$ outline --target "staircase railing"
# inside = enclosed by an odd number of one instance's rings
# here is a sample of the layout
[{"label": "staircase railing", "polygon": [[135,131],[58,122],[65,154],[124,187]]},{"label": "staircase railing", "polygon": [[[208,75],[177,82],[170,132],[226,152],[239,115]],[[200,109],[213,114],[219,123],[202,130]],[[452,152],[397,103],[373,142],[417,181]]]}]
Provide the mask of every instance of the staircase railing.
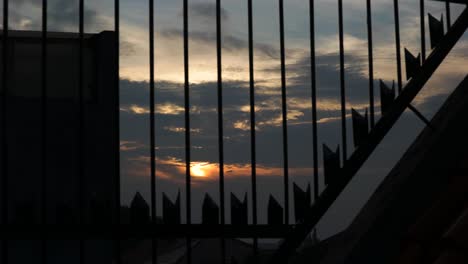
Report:
[{"label": "staircase railing", "polygon": [[[422,65],[419,67],[419,60],[406,51],[406,59],[407,75],[411,78],[400,94],[391,105],[381,105],[383,108],[388,107],[388,111],[384,112],[382,117],[350,157],[344,164],[343,168],[327,168],[326,163],[324,169],[337,171],[329,176],[334,178],[329,181],[331,182],[321,194],[316,202],[310,207],[305,216],[285,238],[271,260],[271,263],[287,263],[288,258],[292,255],[306,237],[312,230],[356,174],[364,163],[370,156],[385,136],[391,129],[405,110],[410,107],[412,101],[444,60],[456,43],[462,37],[468,26],[468,9],[466,7],[455,23],[453,24],[445,35],[440,30],[442,21],[434,21],[432,16],[430,16],[430,24],[432,45],[434,49]],[[381,89],[388,89],[385,84],[381,83]],[[389,103],[382,101],[383,104]],[[356,126],[356,120],[353,120]]]}]

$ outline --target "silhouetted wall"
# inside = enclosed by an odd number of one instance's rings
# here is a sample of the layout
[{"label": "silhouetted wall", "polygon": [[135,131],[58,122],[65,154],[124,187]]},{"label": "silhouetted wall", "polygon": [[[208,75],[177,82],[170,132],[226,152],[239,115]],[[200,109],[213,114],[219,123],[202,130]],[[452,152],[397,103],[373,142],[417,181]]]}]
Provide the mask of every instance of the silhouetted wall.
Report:
[{"label": "silhouetted wall", "polygon": [[[98,34],[86,34],[84,50],[84,75],[83,86],[84,96],[83,161],[79,162],[79,122],[80,118],[79,89],[79,41],[78,34],[66,33],[49,33],[47,43],[47,64],[46,133],[47,221],[54,224],[57,220],[69,222],[77,218],[78,196],[78,181],[81,166],[84,176],[84,192],[87,208],[87,220],[96,219],[90,212],[100,212],[99,218],[107,217],[106,208],[112,206],[115,163],[119,148],[115,138],[118,121],[116,108],[117,92],[115,88],[115,63],[114,40],[115,36],[113,32],[105,32]],[[9,221],[18,221],[37,222],[40,216],[39,204],[41,195],[42,149],[42,129],[43,125],[41,87],[41,32],[11,31],[10,36],[7,63],[8,67],[7,108],[8,177]],[[26,217],[31,219],[17,219]]]}]

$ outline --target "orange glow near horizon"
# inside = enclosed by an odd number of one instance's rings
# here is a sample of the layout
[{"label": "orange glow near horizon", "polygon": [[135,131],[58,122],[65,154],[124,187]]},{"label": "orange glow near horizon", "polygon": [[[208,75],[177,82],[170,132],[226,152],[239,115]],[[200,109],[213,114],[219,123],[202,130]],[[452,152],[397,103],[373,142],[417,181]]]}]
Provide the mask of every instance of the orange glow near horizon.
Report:
[{"label": "orange glow near horizon", "polygon": [[[158,166],[157,175],[158,178],[180,182],[184,182],[184,176],[186,171],[185,162],[174,157],[170,157],[166,159],[157,159]],[[192,178],[196,181],[213,181],[219,179],[219,164],[206,161],[194,161],[196,162],[191,162],[190,171]],[[225,178],[235,178],[250,177],[251,173],[251,169],[250,164],[245,163],[235,163],[231,164],[225,164]],[[257,173],[259,176],[272,177],[282,177],[283,173],[283,168],[281,167],[257,165]],[[135,162],[139,162],[140,167],[131,173],[135,175],[146,176],[150,175],[149,166],[147,166],[149,159],[148,157],[140,157],[132,160]],[[290,169],[291,174],[298,176],[310,176],[313,172],[313,168],[309,167],[296,167]]]},{"label": "orange glow near horizon", "polygon": [[[219,174],[219,167],[217,163],[203,162],[191,162],[190,168],[190,172],[192,177],[200,180],[213,180],[218,178]],[[185,163],[181,163],[177,166],[180,173],[185,173]]]},{"label": "orange glow near horizon", "polygon": [[211,175],[208,175],[211,165],[208,163],[194,162],[196,163],[192,163],[190,170],[193,177],[197,177],[202,178],[208,177]]},{"label": "orange glow near horizon", "polygon": [[[181,160],[173,157],[169,157],[166,159],[158,159],[158,168],[156,171],[156,177],[160,179],[167,180],[180,184],[185,184],[185,174],[186,170],[185,163]],[[190,172],[193,186],[200,186],[205,183],[219,180],[219,164],[206,161],[196,161],[191,163]],[[225,165],[225,179],[248,178],[251,174],[251,168],[249,163],[229,163]],[[131,161],[136,162],[134,168],[125,172],[127,174],[137,175],[143,177],[147,177],[151,175],[150,169],[148,165],[149,157],[143,157],[136,158]],[[283,177],[283,168],[274,166],[263,166],[257,164],[257,175],[261,177]],[[299,177],[306,176],[308,177],[313,174],[313,168],[309,167],[297,167],[289,169],[291,174]]]}]

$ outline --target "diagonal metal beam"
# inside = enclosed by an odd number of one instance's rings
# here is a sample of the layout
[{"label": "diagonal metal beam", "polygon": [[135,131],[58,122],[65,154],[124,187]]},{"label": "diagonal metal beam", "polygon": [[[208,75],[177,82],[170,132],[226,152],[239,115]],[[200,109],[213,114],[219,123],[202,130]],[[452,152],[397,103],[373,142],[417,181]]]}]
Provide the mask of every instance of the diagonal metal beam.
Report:
[{"label": "diagonal metal beam", "polygon": [[369,135],[368,141],[355,151],[340,170],[340,177],[336,182],[325,189],[316,203],[310,207],[305,217],[288,236],[285,237],[278,250],[274,253],[270,263],[287,263],[288,259],[296,250],[337,198],[385,136],[426,83],[430,78],[464,33],[468,25],[468,7],[464,10],[438,47],[429,55],[419,74],[410,80],[401,94],[396,100],[392,108],[377,124]]},{"label": "diagonal metal beam", "polygon": [[434,129],[434,128],[431,124],[429,120],[418,110],[412,105],[410,104],[408,107],[419,119],[429,127],[432,129]]}]

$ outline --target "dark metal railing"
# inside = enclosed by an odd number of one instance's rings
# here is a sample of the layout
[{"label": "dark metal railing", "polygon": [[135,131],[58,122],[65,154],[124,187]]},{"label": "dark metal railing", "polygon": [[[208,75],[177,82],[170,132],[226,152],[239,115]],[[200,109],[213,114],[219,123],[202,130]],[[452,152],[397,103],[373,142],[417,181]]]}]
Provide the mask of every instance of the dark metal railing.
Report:
[{"label": "dark metal railing", "polygon": [[[326,187],[320,196],[318,201],[311,206],[306,216],[286,238],[281,245],[279,249],[271,259],[271,263],[287,263],[287,259],[294,253],[295,249],[299,247],[304,238],[308,235],[335,200],[358,171],[377,146],[397,121],[402,114],[433,74],[463,34],[468,26],[468,8],[466,8],[452,26],[445,36],[438,40],[437,44],[425,62],[420,68],[409,81],[401,93],[389,107],[388,111],[383,113],[383,117],[377,122],[375,126],[370,132],[365,142],[356,149],[349,159],[345,161],[344,166],[335,172],[336,181]],[[436,33],[432,27],[432,34]],[[382,107],[385,107],[384,103],[382,100]]]},{"label": "dark metal railing", "polygon": [[[158,239],[166,237],[186,237],[187,259],[190,264],[192,253],[192,238],[220,238],[222,260],[226,262],[226,238],[253,238],[253,255],[258,258],[258,238],[285,238],[271,262],[286,263],[288,258],[310,232],[395,123],[406,108],[410,109],[427,124],[427,120],[410,103],[442,62],[464,32],[468,24],[468,10],[464,11],[452,26],[450,14],[450,3],[446,1],[446,17],[448,32],[430,40],[434,50],[426,57],[424,0],[420,0],[421,40],[421,62],[409,52],[405,54],[408,83],[403,88],[398,0],[394,0],[395,38],[398,96],[395,100],[393,92],[382,83],[381,89],[388,93],[381,95],[382,117],[379,121],[375,119],[372,10],[371,0],[366,0],[369,76],[369,97],[370,119],[353,110],[353,124],[355,151],[348,156],[346,91],[345,78],[345,60],[343,10],[343,0],[338,0],[341,136],[341,146],[342,156],[340,161],[340,146],[335,153],[324,145],[324,172],[326,188],[320,190],[318,133],[315,26],[315,0],[309,0],[311,83],[313,193],[294,187],[294,205],[301,208],[296,215],[296,223],[290,224],[290,196],[286,59],[284,17],[284,0],[279,0],[279,21],[281,80],[281,102],[283,167],[284,209],[273,197],[269,206],[271,217],[267,222],[279,224],[258,225],[257,179],[256,113],[254,61],[253,0],[248,0],[249,103],[252,211],[252,224],[226,224],[225,191],[225,179],[222,48],[222,0],[216,0],[216,46],[218,155],[219,165],[219,209],[210,197],[206,199],[215,210],[219,210],[213,225],[192,223],[191,156],[190,82],[189,69],[189,12],[188,0],[183,0],[184,109],[186,223],[174,225],[159,223],[157,203],[156,128],[155,37],[155,9],[154,0],[149,0],[149,102],[150,188],[150,214],[147,222],[121,225],[121,207],[120,156],[116,155],[113,179],[114,187],[112,225],[89,225],[86,220],[87,209],[85,159],[86,132],[85,89],[85,0],[79,0],[78,65],[78,126],[77,130],[78,186],[78,224],[67,227],[49,225],[47,220],[48,144],[47,130],[48,118],[48,10],[47,0],[42,0],[41,61],[41,175],[41,218],[40,225],[18,227],[10,224],[9,215],[8,165],[7,110],[9,86],[8,52],[9,48],[9,0],[3,0],[2,60],[1,137],[2,173],[1,177],[2,191],[2,264],[8,264],[8,239],[36,237],[41,238],[41,262],[47,263],[47,240],[54,238],[71,238],[79,240],[79,263],[85,263],[85,239],[98,238],[110,238],[114,240],[115,263],[121,263],[121,240],[136,238],[151,239],[152,263],[158,263]],[[114,0],[114,11],[115,79],[113,84],[117,98],[114,107],[115,115],[119,117],[119,100],[120,0]],[[176,222],[180,223],[180,199],[175,203],[170,203]],[[430,35],[440,34],[440,21],[430,21]],[[114,129],[115,146],[118,153],[120,130],[118,121]],[[247,199],[238,204],[247,212]],[[248,222],[246,213],[239,217],[239,222]],[[310,196],[314,196],[314,202],[310,205]]]}]

